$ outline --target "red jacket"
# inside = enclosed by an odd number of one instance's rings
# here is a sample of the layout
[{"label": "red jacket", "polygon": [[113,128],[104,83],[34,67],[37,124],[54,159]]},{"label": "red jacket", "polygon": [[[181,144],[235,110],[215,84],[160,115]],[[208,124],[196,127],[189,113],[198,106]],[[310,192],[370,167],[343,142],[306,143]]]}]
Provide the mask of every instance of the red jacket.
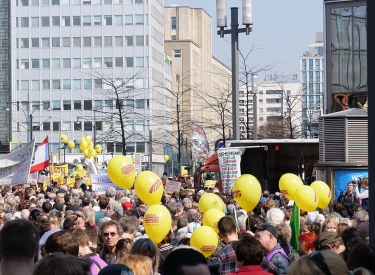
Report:
[{"label": "red jacket", "polygon": [[264,271],[260,265],[253,265],[251,266],[242,266],[239,270],[234,273],[230,274],[231,275],[239,274],[246,275],[272,275],[274,274]]}]

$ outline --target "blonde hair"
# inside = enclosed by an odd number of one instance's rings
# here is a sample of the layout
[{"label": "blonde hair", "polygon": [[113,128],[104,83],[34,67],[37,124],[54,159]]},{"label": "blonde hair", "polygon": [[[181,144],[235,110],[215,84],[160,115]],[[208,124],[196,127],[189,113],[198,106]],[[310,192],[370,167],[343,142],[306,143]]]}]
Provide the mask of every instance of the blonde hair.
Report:
[{"label": "blonde hair", "polygon": [[[309,258],[309,255],[305,255],[296,261],[291,264],[288,270],[287,275],[311,275],[322,274],[324,273],[315,260]],[[344,260],[343,261],[342,257],[331,251],[327,250],[319,251],[314,253],[321,253],[326,263],[331,275],[338,275],[347,274],[349,275],[349,271]]]},{"label": "blonde hair", "polygon": [[85,221],[86,222],[90,223],[95,224],[95,211],[92,209],[86,209],[82,212],[84,213]]},{"label": "blonde hair", "polygon": [[134,275],[150,275],[152,270],[152,259],[146,256],[130,254],[120,260],[119,263],[124,264],[129,267],[132,271]]},{"label": "blonde hair", "polygon": [[333,214],[333,215],[328,216],[323,224],[323,231],[325,231],[325,229],[329,222],[330,223],[334,223],[336,225],[336,229],[338,225],[340,221],[339,222],[339,217]]},{"label": "blonde hair", "polygon": [[370,271],[362,267],[355,269],[353,272],[354,275],[372,275],[374,274]]},{"label": "blonde hair", "polygon": [[59,219],[55,216],[50,216],[49,219],[51,224],[54,224],[58,230],[60,228],[60,224]]}]

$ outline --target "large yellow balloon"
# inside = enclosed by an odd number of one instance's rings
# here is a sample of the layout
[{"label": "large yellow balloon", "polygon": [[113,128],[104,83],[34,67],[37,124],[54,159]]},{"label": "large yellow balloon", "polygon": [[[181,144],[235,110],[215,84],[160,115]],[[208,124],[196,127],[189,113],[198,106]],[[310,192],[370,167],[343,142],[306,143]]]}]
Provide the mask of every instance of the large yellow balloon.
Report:
[{"label": "large yellow balloon", "polygon": [[158,175],[150,171],[144,171],[139,173],[135,180],[135,184],[134,185],[136,193],[140,199],[149,205],[159,204],[161,200],[164,190],[162,182]]},{"label": "large yellow balloon", "polygon": [[157,244],[161,242],[167,235],[171,229],[172,222],[171,215],[169,211],[165,206],[156,204],[149,207],[144,216],[144,224],[145,230],[150,239]]},{"label": "large yellow balloon", "polygon": [[87,148],[83,150],[83,153],[85,157],[89,155],[89,150]]},{"label": "large yellow balloon", "polygon": [[262,194],[261,187],[259,181],[253,175],[249,174],[243,174],[236,180],[232,190],[232,193],[235,200],[244,210],[249,211],[253,210],[257,204],[258,204]]},{"label": "large yellow balloon", "polygon": [[218,243],[218,238],[216,232],[211,227],[207,226],[201,226],[194,230],[192,234],[190,241],[190,245],[194,247],[200,251],[206,258],[210,256],[216,251]]},{"label": "large yellow balloon", "polygon": [[83,172],[84,170],[82,165],[80,164],[79,164],[76,166],[76,170],[80,172]]},{"label": "large yellow balloon", "polygon": [[225,216],[225,214],[220,210],[215,208],[211,208],[204,213],[203,220],[203,225],[209,226],[210,227],[214,229],[217,234],[218,232],[218,225],[217,227],[218,222],[221,218]]},{"label": "large yellow balloon", "polygon": [[81,141],[80,145],[84,148],[87,148],[88,146],[88,142],[86,140],[82,140],[84,141]]},{"label": "large yellow balloon", "polygon": [[86,147],[90,150],[93,150],[94,149],[94,145],[93,142],[89,142],[88,146]]},{"label": "large yellow balloon", "polygon": [[97,158],[97,153],[94,149],[90,149],[92,150],[89,150],[91,156],[95,158],[96,156]]},{"label": "large yellow balloon", "polygon": [[79,147],[82,152],[86,149],[81,143]]},{"label": "large yellow balloon", "polygon": [[331,191],[329,187],[325,182],[321,181],[315,181],[309,186],[312,187],[314,189],[317,195],[318,199],[318,207],[321,208],[326,208],[329,204],[331,200]]},{"label": "large yellow balloon", "polygon": [[95,149],[97,153],[101,153],[102,151],[102,146],[98,144],[98,145],[95,146]]},{"label": "large yellow balloon", "polygon": [[301,179],[297,175],[289,173],[286,173],[280,178],[279,183],[279,187],[280,191],[283,195],[289,199],[294,199],[294,194],[297,188],[298,188],[303,185],[303,183]]},{"label": "large yellow balloon", "polygon": [[88,135],[88,136],[85,137],[85,139],[89,144],[92,140],[92,137]]},{"label": "large yellow balloon", "polygon": [[80,142],[81,145],[83,141],[86,141],[85,137],[81,137]]},{"label": "large yellow balloon", "polygon": [[312,187],[305,185],[301,185],[295,192],[294,196],[294,200],[298,207],[303,210],[308,212],[312,212],[317,210],[316,209],[318,205],[318,199],[315,191]]},{"label": "large yellow balloon", "polygon": [[61,134],[60,137],[61,142],[65,143],[69,140],[68,139],[67,135],[63,134]]},{"label": "large yellow balloon", "polygon": [[198,204],[199,210],[201,213],[205,213],[207,211],[212,208],[215,208],[223,212],[225,211],[225,207],[224,203],[221,198],[217,195],[212,193],[206,193],[200,198]]},{"label": "large yellow balloon", "polygon": [[71,141],[68,141],[68,146],[70,149],[74,149],[75,147],[75,142],[73,140],[69,140]]},{"label": "large yellow balloon", "polygon": [[133,185],[135,178],[135,173],[136,173],[134,164],[132,159],[128,157],[120,155],[115,155],[117,156],[112,157],[109,162],[107,168],[107,170],[108,176],[113,183],[120,187],[124,189],[130,189]]},{"label": "large yellow balloon", "polygon": [[164,161],[167,162],[168,162],[169,158],[169,156],[168,155],[164,155]]}]

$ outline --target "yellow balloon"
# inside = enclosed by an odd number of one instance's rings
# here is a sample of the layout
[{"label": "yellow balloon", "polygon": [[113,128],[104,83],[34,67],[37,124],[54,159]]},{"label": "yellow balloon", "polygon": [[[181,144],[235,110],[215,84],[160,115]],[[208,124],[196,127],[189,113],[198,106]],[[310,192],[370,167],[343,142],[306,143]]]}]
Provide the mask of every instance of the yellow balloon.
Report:
[{"label": "yellow balloon", "polygon": [[314,189],[317,195],[318,199],[318,207],[321,208],[326,208],[329,204],[331,200],[331,191],[329,187],[325,182],[321,181],[315,181],[309,186],[312,187]]},{"label": "yellow balloon", "polygon": [[94,148],[94,144],[91,142],[90,141],[87,147],[89,150],[93,150]]},{"label": "yellow balloon", "polygon": [[136,170],[135,172],[135,167],[132,159],[128,157],[121,155],[117,155],[113,157],[112,157],[109,162],[107,168],[107,170],[108,176],[113,183],[120,187],[124,189],[129,189],[133,186],[135,178]]},{"label": "yellow balloon", "polygon": [[82,152],[86,149],[81,143],[79,147]]},{"label": "yellow balloon", "polygon": [[169,158],[169,156],[167,155],[164,156],[164,161],[167,162],[168,162]]},{"label": "yellow balloon", "polygon": [[303,210],[308,212],[312,212],[317,210],[316,209],[318,205],[318,200],[317,195],[315,191],[312,187],[305,185],[303,185],[296,189],[294,196],[294,200],[298,207]]},{"label": "yellow balloon", "polygon": [[158,175],[151,171],[144,171],[139,173],[135,180],[135,184],[134,185],[136,193],[140,199],[149,205],[159,204],[161,200],[164,190],[162,182]]},{"label": "yellow balloon", "polygon": [[92,149],[89,151],[91,156],[95,158],[96,156],[97,158],[97,152],[93,149]]},{"label": "yellow balloon", "polygon": [[85,137],[85,139],[89,144],[92,140],[92,137],[88,135],[88,136]]},{"label": "yellow balloon", "polygon": [[201,226],[194,230],[191,237],[190,241],[190,245],[194,247],[200,251],[206,258],[210,256],[216,251],[218,243],[218,238],[216,232],[211,227],[207,226],[203,225],[205,226]]},{"label": "yellow balloon", "polygon": [[249,174],[243,174],[236,180],[232,190],[232,193],[235,200],[240,206],[240,207],[249,212],[254,209],[257,204],[258,204],[262,194],[261,187],[259,181],[253,175]]},{"label": "yellow balloon", "polygon": [[75,147],[75,142],[73,140],[69,140],[71,141],[68,141],[68,147],[72,149],[76,148]]},{"label": "yellow balloon", "polygon": [[81,142],[80,145],[82,145],[83,148],[87,148],[88,146],[88,142],[85,140]]},{"label": "yellow balloon", "polygon": [[297,188],[298,188],[303,185],[303,182],[302,181],[297,175],[289,173],[286,173],[280,178],[279,183],[279,187],[280,191],[283,195],[289,199],[294,199],[294,194]]},{"label": "yellow balloon", "polygon": [[67,135],[63,134],[61,134],[60,137],[61,142],[65,143],[69,140],[68,139]]},{"label": "yellow balloon", "polygon": [[151,240],[158,244],[165,238],[171,229],[172,222],[171,215],[168,209],[162,205],[156,204],[149,207],[144,216],[144,224],[145,230],[147,234]]},{"label": "yellow balloon", "polygon": [[214,229],[217,234],[218,232],[218,225],[217,227],[218,222],[221,218],[225,216],[225,214],[220,210],[215,208],[211,208],[204,213],[203,220],[203,225],[208,226]]},{"label": "yellow balloon", "polygon": [[83,150],[83,153],[86,158],[86,155],[89,155],[89,150],[87,148]]},{"label": "yellow balloon", "polygon": [[198,204],[199,210],[201,213],[205,213],[207,211],[212,208],[215,208],[223,212],[223,214],[225,210],[225,206],[224,203],[221,198],[217,195],[212,193],[206,193],[200,198]]},{"label": "yellow balloon", "polygon": [[81,137],[80,142],[81,145],[83,141],[86,141],[85,137]]},{"label": "yellow balloon", "polygon": [[101,153],[102,151],[102,146],[101,145],[97,145],[96,144],[95,149],[97,153]]},{"label": "yellow balloon", "polygon": [[84,171],[83,166],[80,164],[79,163],[76,167],[77,171],[82,172]]}]

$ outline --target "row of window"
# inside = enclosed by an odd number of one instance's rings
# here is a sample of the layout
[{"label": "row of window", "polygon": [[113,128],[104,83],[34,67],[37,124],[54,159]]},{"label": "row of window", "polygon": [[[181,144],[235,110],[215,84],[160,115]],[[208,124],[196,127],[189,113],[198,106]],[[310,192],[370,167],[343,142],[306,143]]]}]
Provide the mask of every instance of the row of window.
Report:
[{"label": "row of window", "polygon": [[[51,90],[49,89],[58,90],[62,89],[67,90],[75,89],[73,90],[84,89],[99,89],[110,90],[113,88],[111,84],[116,85],[117,81],[111,82],[104,81],[100,78],[98,79],[61,79],[32,80],[17,80],[17,89],[20,90]],[[149,80],[146,78],[139,78],[135,79],[127,79],[123,82],[119,80],[118,83],[122,84],[125,83],[125,88],[146,89],[149,85]]]},{"label": "row of window", "polygon": [[[316,71],[315,73],[312,71],[307,72],[309,73],[308,81],[311,82],[324,82],[325,80],[325,76],[323,72],[321,75],[319,71]],[[302,71],[302,82],[307,82],[307,73],[306,71]],[[314,78],[314,74],[315,75],[315,80]],[[322,75],[322,79],[321,77]]]},{"label": "row of window", "polygon": [[110,36],[84,37],[56,37],[48,38],[50,37],[40,38],[22,38],[16,39],[16,48],[39,48],[78,47],[102,47],[121,46],[148,46],[149,40],[148,34],[147,36],[142,35],[138,36],[116,36],[114,37]]},{"label": "row of window", "polygon": [[57,16],[47,17],[49,16],[41,17],[16,17],[16,27],[47,27],[54,26],[58,27],[63,26],[109,26],[116,25],[120,26],[125,25],[148,25],[148,14],[130,14],[128,15],[104,15],[73,16]]},{"label": "row of window", "polygon": [[139,4],[148,3],[148,0],[16,0],[16,5],[19,6],[37,6],[42,5],[40,6],[59,5],[90,5],[111,4]]},{"label": "row of window", "polygon": [[45,69],[76,68],[107,68],[140,67],[148,67],[148,57],[108,57],[100,58],[70,58],[34,59],[26,59],[16,60],[16,68],[21,70],[34,69]]},{"label": "row of window", "polygon": [[[308,70],[324,70],[324,59],[320,60],[321,59],[315,59],[315,69],[314,66],[314,61],[313,59],[309,59],[308,62],[309,63]],[[302,70],[307,70],[307,59],[302,59]]]}]

